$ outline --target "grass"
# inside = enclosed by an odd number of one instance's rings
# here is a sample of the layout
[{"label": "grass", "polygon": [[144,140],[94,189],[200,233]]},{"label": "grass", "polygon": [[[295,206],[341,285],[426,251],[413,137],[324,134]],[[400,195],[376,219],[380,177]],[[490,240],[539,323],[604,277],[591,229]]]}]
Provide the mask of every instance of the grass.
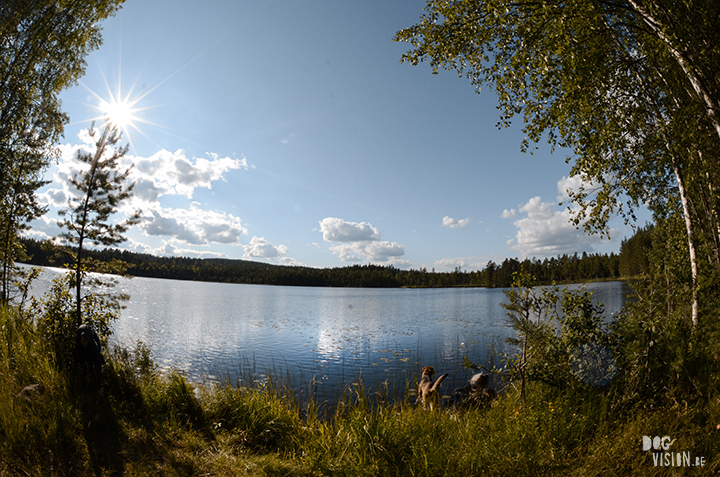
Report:
[{"label": "grass", "polygon": [[[720,398],[720,393],[691,406],[677,403],[645,408],[613,409],[611,393],[588,387],[559,391],[538,383],[529,383],[525,408],[512,385],[488,407],[463,411],[440,410],[426,411],[366,389],[361,382],[349,385],[331,416],[320,419],[316,403],[302,403],[280,382],[271,379],[250,387],[237,387],[228,383],[193,385],[178,371],[161,373],[153,364],[149,350],[140,343],[133,349],[115,348],[108,357],[101,391],[54,360],[33,324],[4,308],[0,313],[0,475],[59,476],[206,476],[267,475],[331,476],[614,475],[707,475],[717,473],[720,467],[715,459],[720,449]],[[652,452],[641,451],[641,436],[669,435],[676,439],[673,450],[690,452],[695,457],[705,457],[705,467],[669,468],[653,466]],[[20,393],[25,387],[40,385]]]}]

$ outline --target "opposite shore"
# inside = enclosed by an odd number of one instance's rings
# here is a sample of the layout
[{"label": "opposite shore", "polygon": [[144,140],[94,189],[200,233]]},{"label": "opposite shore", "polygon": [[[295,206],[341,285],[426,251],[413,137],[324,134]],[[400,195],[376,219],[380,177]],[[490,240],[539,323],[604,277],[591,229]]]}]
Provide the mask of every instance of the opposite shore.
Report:
[{"label": "opposite shore", "polygon": [[[369,265],[357,265],[333,268],[316,268],[278,265],[244,260],[191,258],[183,257],[161,257],[113,249],[86,251],[92,259],[107,262],[120,260],[128,265],[126,273],[132,276],[211,282],[298,286],[332,287],[425,288],[463,287],[505,288],[511,286],[513,274],[522,270],[535,276],[540,284],[625,280],[640,273],[644,266],[625,244],[632,243],[632,239],[624,244],[619,254],[576,254],[541,260],[537,259],[506,259],[500,264],[489,261],[482,270],[465,271],[457,267],[453,272],[438,272],[424,268],[405,270],[393,266]],[[54,260],[52,252],[39,241],[26,239],[24,243],[31,258],[25,263],[43,266],[57,266],[63,264]]]}]

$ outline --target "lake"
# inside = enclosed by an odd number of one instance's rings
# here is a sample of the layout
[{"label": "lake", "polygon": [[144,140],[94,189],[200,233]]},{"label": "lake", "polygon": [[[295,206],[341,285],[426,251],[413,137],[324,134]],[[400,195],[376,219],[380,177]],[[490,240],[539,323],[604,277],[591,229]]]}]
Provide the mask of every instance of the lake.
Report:
[{"label": "lake", "polygon": [[[472,371],[462,369],[462,356],[484,365],[493,357],[492,349],[505,349],[505,338],[513,332],[505,324],[506,311],[500,305],[505,299],[503,289],[466,288],[421,289],[318,288],[214,283],[145,278],[122,279],[116,289],[131,296],[121,317],[114,325],[113,341],[131,347],[139,340],[148,345],[156,362],[163,368],[177,368],[195,382],[229,379],[235,383],[274,375],[300,390],[310,390],[322,398],[335,395],[344,387],[361,378],[371,387],[386,382],[395,389],[405,389],[406,383],[413,383],[423,365],[433,366],[438,374],[451,373],[443,385],[445,392],[466,384]],[[596,300],[604,303],[608,317],[621,308],[630,290],[625,282],[603,282],[587,284]],[[60,270],[46,268],[33,293],[40,296]]]}]

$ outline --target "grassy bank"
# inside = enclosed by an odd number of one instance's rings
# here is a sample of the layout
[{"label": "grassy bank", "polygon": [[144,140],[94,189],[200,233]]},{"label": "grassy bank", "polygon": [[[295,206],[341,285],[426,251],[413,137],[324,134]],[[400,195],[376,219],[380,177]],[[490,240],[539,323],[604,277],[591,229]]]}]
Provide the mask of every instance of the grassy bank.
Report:
[{"label": "grassy bank", "polygon": [[[408,404],[385,404],[381,395],[366,393],[360,384],[350,387],[332,417],[318,420],[312,403],[299,403],[276,381],[254,389],[219,385],[194,387],[179,373],[158,373],[145,346],[113,350],[104,369],[103,386],[100,390],[65,364],[52,362],[52,354],[31,323],[8,310],[0,312],[0,475],[64,476],[69,475],[228,475],[429,475],[708,475],[720,469],[714,458],[720,449],[720,402],[715,395],[692,405],[681,403],[650,407],[614,405],[612,390],[587,387],[560,391],[535,382],[528,386],[526,407],[512,386],[489,407],[464,411],[424,411]],[[696,457],[705,457],[705,467],[655,467],[652,452],[642,452],[641,437],[667,435],[675,439],[671,450],[688,453],[694,465]]]}]

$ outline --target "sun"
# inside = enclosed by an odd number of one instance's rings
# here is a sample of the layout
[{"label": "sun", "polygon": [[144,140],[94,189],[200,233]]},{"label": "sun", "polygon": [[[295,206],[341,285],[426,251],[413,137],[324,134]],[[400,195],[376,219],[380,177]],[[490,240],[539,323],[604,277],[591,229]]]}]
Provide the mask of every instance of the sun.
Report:
[{"label": "sun", "polygon": [[107,92],[104,96],[80,80],[79,84],[83,87],[96,99],[96,103],[82,103],[91,109],[97,111],[99,115],[79,122],[92,120],[94,125],[96,120],[102,122],[101,128],[107,128],[108,132],[115,131],[123,136],[129,143],[133,150],[135,149],[130,133],[131,129],[151,140],[139,127],[139,123],[153,124],[137,115],[137,114],[152,107],[144,107],[138,108],[137,104],[145,98],[153,89],[139,96],[133,96],[134,84],[127,93],[123,94],[121,80],[117,79],[117,86],[115,92],[110,86],[102,70],[100,70]]},{"label": "sun", "polygon": [[[122,60],[120,60],[117,76],[115,80],[116,85],[113,89],[100,66],[99,73],[104,84],[105,94],[101,93],[101,88],[97,91],[81,80],[77,82],[90,93],[95,99],[94,103],[82,102],[88,108],[98,112],[99,115],[78,121],[82,123],[90,120],[94,126],[95,121],[102,121],[102,127],[121,134],[128,142],[134,152],[135,146],[129,130],[138,133],[157,146],[154,140],[141,129],[140,124],[150,125],[157,128],[170,129],[165,126],[152,122],[145,118],[143,112],[160,106],[156,105],[137,107],[138,103],[142,102],[146,97],[155,91],[212,47],[211,45],[152,87],[133,96],[133,92],[140,78],[136,78],[127,92],[123,94],[122,73]],[[144,82],[141,89],[145,89]],[[92,102],[92,97],[87,100]],[[214,44],[218,42],[220,37]]]},{"label": "sun", "polygon": [[106,80],[107,94],[104,98],[87,86],[81,83],[98,101],[94,104],[86,104],[100,113],[100,115],[92,118],[92,121],[102,121],[102,127],[106,128],[110,131],[115,131],[119,133],[127,140],[134,152],[135,146],[130,135],[130,129],[151,140],[140,128],[139,123],[157,125],[140,117],[142,112],[153,107],[142,107],[138,108],[137,105],[149,93],[146,93],[138,97],[132,97],[132,89],[127,94],[123,95],[119,84],[116,93],[111,92]]},{"label": "sun", "polygon": [[135,110],[132,103],[128,101],[118,100],[112,100],[109,102],[103,100],[100,105],[100,109],[103,111],[106,122],[111,126],[127,132],[128,127],[133,125],[133,121],[139,119],[134,116]]}]

